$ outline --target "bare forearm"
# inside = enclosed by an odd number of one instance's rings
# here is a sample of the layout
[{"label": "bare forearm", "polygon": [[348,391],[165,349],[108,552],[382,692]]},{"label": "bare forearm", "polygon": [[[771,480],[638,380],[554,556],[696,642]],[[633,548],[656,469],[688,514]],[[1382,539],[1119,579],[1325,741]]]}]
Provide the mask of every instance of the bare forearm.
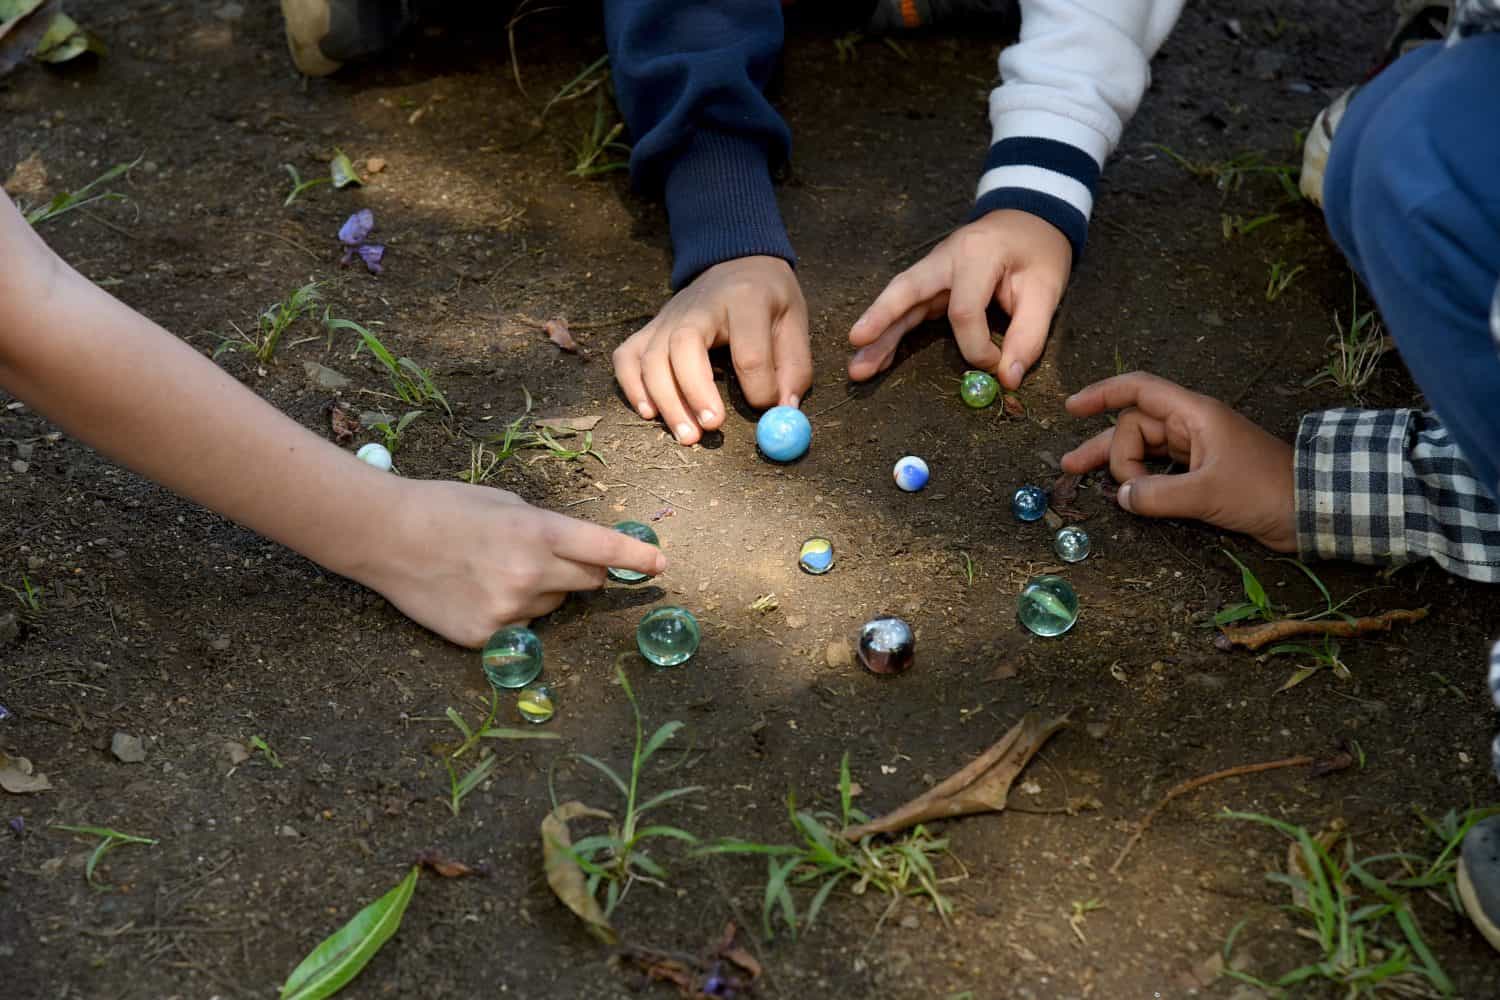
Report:
[{"label": "bare forearm", "polygon": [[[280,413],[187,345],[91,284],[45,248],[7,201],[0,200],[0,241],[7,275],[0,279],[0,385],[83,441],[138,472],[343,574],[358,575],[361,557],[371,543],[360,524],[382,523],[381,506],[394,503],[395,480],[357,461]],[[341,498],[361,496],[361,518],[352,518]]]}]

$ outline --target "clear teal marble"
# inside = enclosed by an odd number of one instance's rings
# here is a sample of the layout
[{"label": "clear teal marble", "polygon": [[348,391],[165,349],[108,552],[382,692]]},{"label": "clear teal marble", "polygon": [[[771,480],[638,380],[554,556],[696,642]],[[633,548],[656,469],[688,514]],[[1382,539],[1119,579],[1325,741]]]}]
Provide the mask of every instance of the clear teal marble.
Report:
[{"label": "clear teal marble", "polygon": [[982,371],[970,370],[963,375],[961,383],[960,394],[963,401],[967,406],[977,409],[991,406],[998,396],[1000,387],[996,377]]},{"label": "clear teal marble", "polygon": [[1076,593],[1067,581],[1054,575],[1041,575],[1028,581],[1018,599],[1018,617],[1022,624],[1034,634],[1045,637],[1058,636],[1068,631],[1077,620],[1079,609]]},{"label": "clear teal marble", "polygon": [[[622,521],[613,526],[615,530],[643,542],[660,547],[660,541],[654,530],[647,524],[636,521]],[[636,571],[622,568],[610,567],[606,570],[609,577],[620,582],[635,583],[647,579],[647,575]]]},{"label": "clear teal marble", "polygon": [[1087,558],[1091,550],[1091,542],[1087,533],[1081,528],[1074,526],[1066,526],[1059,530],[1054,539],[1054,552],[1064,561],[1070,563],[1080,562]]},{"label": "clear teal marble", "polygon": [[643,617],[638,627],[636,636],[639,650],[643,657],[657,666],[674,666],[685,662],[693,656],[699,646],[701,634],[696,618],[688,611],[680,607],[669,606],[654,609]]},{"label": "clear teal marble", "polygon": [[555,700],[551,687],[545,684],[532,684],[521,691],[517,703],[518,711],[523,720],[535,724],[542,724],[552,719],[555,713]]},{"label": "clear teal marble", "polygon": [[529,629],[519,626],[509,626],[494,633],[483,648],[481,655],[482,669],[490,683],[497,688],[514,689],[524,688],[538,677],[543,668],[543,648],[540,639]]}]

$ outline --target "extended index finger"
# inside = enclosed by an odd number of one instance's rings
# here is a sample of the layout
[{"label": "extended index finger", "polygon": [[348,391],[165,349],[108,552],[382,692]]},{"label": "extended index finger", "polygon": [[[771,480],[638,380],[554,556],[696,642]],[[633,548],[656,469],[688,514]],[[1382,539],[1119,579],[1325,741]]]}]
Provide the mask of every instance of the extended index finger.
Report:
[{"label": "extended index finger", "polygon": [[554,513],[558,523],[551,532],[550,545],[555,555],[587,565],[623,568],[653,576],[662,572],[666,566],[666,556],[656,547],[614,530]]},{"label": "extended index finger", "polygon": [[1206,398],[1166,379],[1144,372],[1133,372],[1102,380],[1086,387],[1069,398],[1065,404],[1068,414],[1077,417],[1088,417],[1107,411],[1136,407],[1151,417],[1164,419],[1176,410],[1197,405]]},{"label": "extended index finger", "polygon": [[856,348],[871,344],[920,304],[924,304],[936,296],[948,290],[950,277],[946,260],[938,260],[935,252],[894,277],[853,326],[849,334],[849,343]]}]

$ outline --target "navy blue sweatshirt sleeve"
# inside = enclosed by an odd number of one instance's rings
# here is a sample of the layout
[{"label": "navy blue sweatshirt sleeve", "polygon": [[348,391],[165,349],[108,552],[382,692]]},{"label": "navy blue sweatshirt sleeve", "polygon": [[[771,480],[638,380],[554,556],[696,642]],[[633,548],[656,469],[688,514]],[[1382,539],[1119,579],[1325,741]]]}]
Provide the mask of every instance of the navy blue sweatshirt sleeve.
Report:
[{"label": "navy blue sweatshirt sleeve", "polygon": [[795,265],[795,256],[778,210],[770,170],[789,156],[789,129],[764,94],[782,48],[784,33],[780,0],[606,0],[605,23],[616,98],[634,143],[631,161],[632,180],[641,192],[664,197],[670,223],[674,254],[672,287],[679,290],[712,264],[750,255],[777,256]]}]

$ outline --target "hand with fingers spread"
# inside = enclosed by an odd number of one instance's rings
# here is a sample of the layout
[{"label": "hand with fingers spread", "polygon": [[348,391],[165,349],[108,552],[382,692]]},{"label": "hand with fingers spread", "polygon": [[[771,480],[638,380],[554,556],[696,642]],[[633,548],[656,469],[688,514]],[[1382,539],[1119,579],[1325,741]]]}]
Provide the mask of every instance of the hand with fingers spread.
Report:
[{"label": "hand with fingers spread", "polygon": [[647,420],[661,416],[680,444],[695,444],[705,431],[717,429],[725,419],[724,404],[715,385],[708,351],[728,345],[744,397],[759,410],[780,404],[796,406],[812,383],[812,366],[806,305],[792,268],[779,257],[753,256],[729,260],[709,268],[675,295],[652,321],[625,341],[612,355],[616,377],[632,406]]},{"label": "hand with fingers spread", "polygon": [[[916,325],[947,313],[962,354],[971,366],[995,374],[1008,389],[1018,389],[1025,373],[1041,355],[1052,318],[1072,267],[1072,246],[1062,232],[1036,215],[1006,208],[991,213],[951,234],[915,265],[895,277],[851,329],[848,340],[857,350],[848,363],[849,376],[855,381],[867,380],[890,366],[902,337]],[[1001,347],[994,345],[985,312],[994,300],[1012,317]]]},{"label": "hand with fingers spread", "polygon": [[[1297,545],[1293,448],[1223,403],[1148,373],[1135,372],[1099,381],[1068,398],[1065,408],[1075,417],[1088,417],[1112,410],[1120,411],[1116,425],[1098,434],[1061,458],[1064,471],[1081,474],[1106,465],[1121,486],[1117,498],[1122,508],[1144,516],[1195,519],[1251,536],[1276,552],[1296,552]],[[1144,463],[1147,457],[1166,457],[1188,469],[1182,474],[1150,474]]]},{"label": "hand with fingers spread", "polygon": [[407,616],[463,646],[480,647],[496,629],[508,624],[524,624],[559,607],[570,592],[601,588],[610,565],[655,576],[665,569],[666,559],[660,549],[608,528],[532,507],[512,493],[486,487],[434,481],[406,480],[388,476],[382,482],[395,489],[394,533],[371,552],[366,565],[350,569],[349,575],[384,595]]}]

